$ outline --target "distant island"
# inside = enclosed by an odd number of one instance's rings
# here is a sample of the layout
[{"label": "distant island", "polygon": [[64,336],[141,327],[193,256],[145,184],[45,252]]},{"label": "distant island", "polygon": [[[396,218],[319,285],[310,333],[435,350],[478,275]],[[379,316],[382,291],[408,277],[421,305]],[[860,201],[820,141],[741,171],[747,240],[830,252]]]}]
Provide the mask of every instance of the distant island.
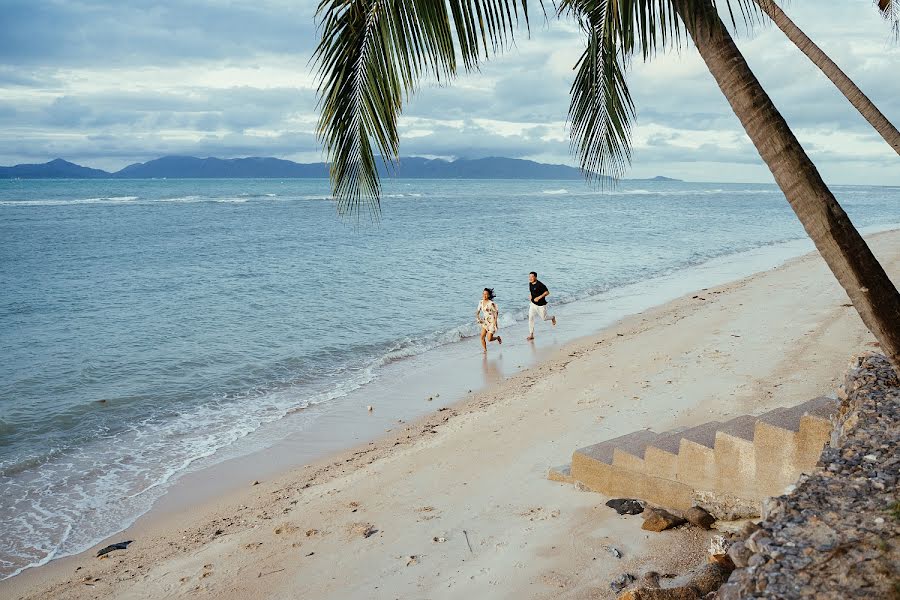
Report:
[{"label": "distant island", "polygon": [[[322,162],[305,164],[269,157],[254,157],[229,159],[182,156],[165,156],[148,162],[132,164],[114,173],[86,167],[59,158],[43,164],[21,164],[9,167],[0,167],[0,179],[134,179],[245,178],[325,178],[329,177],[328,164]],[[379,170],[384,177],[431,179],[521,179],[582,180],[584,176],[579,169],[564,165],[546,164],[528,160],[497,157],[474,159],[460,159],[452,161],[414,157],[401,157],[398,166],[380,166]],[[681,181],[673,178],[657,176],[649,181]]]}]

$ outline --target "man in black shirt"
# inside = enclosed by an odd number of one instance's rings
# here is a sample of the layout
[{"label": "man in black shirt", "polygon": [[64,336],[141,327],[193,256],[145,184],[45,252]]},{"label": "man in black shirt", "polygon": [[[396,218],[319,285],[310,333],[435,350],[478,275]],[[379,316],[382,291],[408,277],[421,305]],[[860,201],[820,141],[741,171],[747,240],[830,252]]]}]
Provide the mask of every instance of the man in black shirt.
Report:
[{"label": "man in black shirt", "polygon": [[549,290],[542,282],[537,279],[537,273],[532,271],[529,275],[530,301],[528,321],[529,319],[529,335],[526,339],[530,341],[534,339],[534,331],[535,315],[539,316],[543,321],[550,320],[552,325],[556,326],[556,317],[547,314],[547,303],[546,299],[549,295]]}]

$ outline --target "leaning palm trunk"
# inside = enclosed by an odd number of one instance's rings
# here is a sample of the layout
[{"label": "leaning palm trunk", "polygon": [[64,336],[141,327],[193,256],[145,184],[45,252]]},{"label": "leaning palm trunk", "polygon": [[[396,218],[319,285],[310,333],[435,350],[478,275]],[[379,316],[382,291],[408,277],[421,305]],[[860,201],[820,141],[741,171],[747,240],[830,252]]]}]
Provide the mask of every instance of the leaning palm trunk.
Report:
[{"label": "leaning palm trunk", "polygon": [[893,149],[900,155],[900,132],[880,111],[875,105],[839,67],[784,13],[774,0],[755,0],[760,7],[772,20],[781,31],[834,83],[837,88]]},{"label": "leaning palm trunk", "polygon": [[694,0],[675,0],[676,8],[702,57],[788,201],[820,253],[850,298],[865,324],[875,336],[884,351],[896,368],[900,369],[900,295],[863,239],[826,185],[815,167],[750,69],[718,15],[713,4]]}]

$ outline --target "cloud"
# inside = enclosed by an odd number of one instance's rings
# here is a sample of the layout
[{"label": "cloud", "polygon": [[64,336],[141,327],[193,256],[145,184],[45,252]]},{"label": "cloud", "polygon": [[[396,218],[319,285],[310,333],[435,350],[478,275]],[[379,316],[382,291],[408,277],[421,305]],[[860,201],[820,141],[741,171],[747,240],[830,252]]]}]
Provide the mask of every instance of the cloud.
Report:
[{"label": "cloud", "polygon": [[[309,62],[316,43],[314,1],[262,0],[252,3],[172,0],[142,5],[95,0],[8,1],[0,27],[0,160],[4,164],[62,157],[109,169],[169,153],[228,156],[271,155],[307,161],[322,158],[316,139],[316,81]],[[426,80],[404,106],[401,127],[401,154],[471,158],[499,155],[573,164],[565,127],[573,69],[583,49],[583,36],[574,23],[543,18],[537,9],[529,33],[520,29],[514,45],[473,73],[463,73],[447,86]],[[698,179],[771,181],[771,177],[696,51],[687,45],[644,62],[638,57],[629,68],[628,81],[639,112],[634,135],[633,177],[661,174]],[[752,68],[828,181],[900,184],[897,157],[815,67],[775,27],[757,27],[736,37]],[[895,77],[900,51],[868,0],[826,0],[812,4],[790,3],[788,13],[860,86],[894,122],[900,121],[900,78]]]},{"label": "cloud", "polygon": [[3,9],[3,20],[0,26],[0,60],[11,65],[95,66],[150,65],[188,63],[201,59],[232,59],[264,52],[287,53],[308,52],[314,45],[315,31],[310,2],[259,0],[252,3],[172,0],[148,3],[118,2],[95,0],[53,0],[36,2],[32,0],[6,0]]}]

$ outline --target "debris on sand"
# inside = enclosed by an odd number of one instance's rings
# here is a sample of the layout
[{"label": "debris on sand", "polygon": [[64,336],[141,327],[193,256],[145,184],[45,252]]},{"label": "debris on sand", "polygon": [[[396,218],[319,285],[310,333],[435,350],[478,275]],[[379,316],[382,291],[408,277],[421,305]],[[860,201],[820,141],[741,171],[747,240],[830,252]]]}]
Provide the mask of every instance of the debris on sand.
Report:
[{"label": "debris on sand", "polygon": [[134,541],[132,540],[128,540],[126,541],[120,542],[109,545],[98,551],[96,557],[100,557],[105,555],[113,551],[118,550],[123,550],[127,549],[128,545]]},{"label": "debris on sand", "polygon": [[621,515],[632,515],[641,514],[644,510],[644,505],[641,501],[633,499],[620,499],[612,499],[606,502],[606,506],[614,509]]}]

